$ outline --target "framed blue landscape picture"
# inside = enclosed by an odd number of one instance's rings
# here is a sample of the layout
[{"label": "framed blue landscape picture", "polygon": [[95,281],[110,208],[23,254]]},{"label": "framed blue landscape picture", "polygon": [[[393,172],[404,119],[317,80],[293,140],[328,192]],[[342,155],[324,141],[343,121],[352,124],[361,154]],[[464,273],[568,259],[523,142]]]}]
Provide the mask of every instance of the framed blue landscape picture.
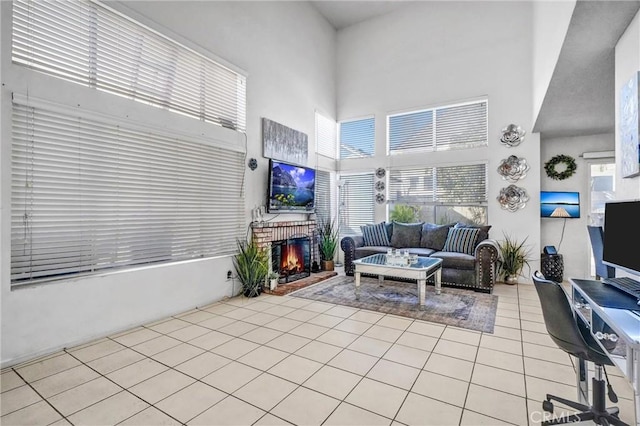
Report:
[{"label": "framed blue landscape picture", "polygon": [[542,191],[541,192],[540,199],[541,217],[552,218],[580,218],[580,209],[579,192]]}]

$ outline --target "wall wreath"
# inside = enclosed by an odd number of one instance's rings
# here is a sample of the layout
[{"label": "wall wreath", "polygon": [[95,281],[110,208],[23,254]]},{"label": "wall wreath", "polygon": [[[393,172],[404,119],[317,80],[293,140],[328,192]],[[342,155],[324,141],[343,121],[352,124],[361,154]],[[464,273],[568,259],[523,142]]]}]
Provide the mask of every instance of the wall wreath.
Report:
[{"label": "wall wreath", "polygon": [[[577,166],[574,158],[570,156],[566,155],[556,155],[549,160],[545,163],[544,168],[548,177],[552,179],[558,180],[562,180],[566,179],[570,177],[576,172]],[[565,169],[561,172],[556,171],[556,166],[560,164],[565,164]]]}]

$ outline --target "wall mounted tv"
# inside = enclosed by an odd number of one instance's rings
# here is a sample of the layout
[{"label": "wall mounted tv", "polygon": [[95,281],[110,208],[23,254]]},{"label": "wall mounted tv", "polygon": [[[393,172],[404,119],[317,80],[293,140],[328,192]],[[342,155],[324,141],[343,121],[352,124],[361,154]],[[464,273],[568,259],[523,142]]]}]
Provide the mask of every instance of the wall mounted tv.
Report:
[{"label": "wall mounted tv", "polygon": [[634,275],[640,276],[640,257],[636,248],[634,247],[640,239],[640,225],[638,219],[640,216],[640,201],[622,201],[618,202],[609,202],[605,204],[604,236],[603,251],[603,263],[607,265],[622,269]]},{"label": "wall mounted tv", "polygon": [[315,207],[315,181],[316,171],[313,169],[283,162],[271,159],[269,165],[268,212],[272,213],[289,212],[313,212]]},{"label": "wall mounted tv", "polygon": [[541,190],[540,199],[540,209],[541,217],[546,218],[580,218],[580,207],[579,192],[542,191]]}]

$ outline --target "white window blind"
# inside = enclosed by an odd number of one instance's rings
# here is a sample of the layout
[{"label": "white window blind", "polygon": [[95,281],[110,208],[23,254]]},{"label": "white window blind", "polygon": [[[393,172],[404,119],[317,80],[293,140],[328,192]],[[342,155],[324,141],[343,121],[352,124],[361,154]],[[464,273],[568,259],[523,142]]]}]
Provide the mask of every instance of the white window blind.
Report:
[{"label": "white window blind", "polygon": [[103,91],[122,96],[236,130],[244,132],[246,127],[246,82],[245,77],[170,39],[153,30],[134,21],[100,3],[86,0],[62,1],[14,0],[13,5],[13,41],[12,52],[13,62],[57,77]]},{"label": "white window blind", "polygon": [[375,120],[373,116],[369,118],[346,121],[342,121],[339,126],[340,146],[340,159],[368,157],[373,156],[375,151]]},{"label": "white window blind", "polygon": [[392,169],[389,173],[389,201],[395,203],[418,204],[443,203],[448,204],[479,205],[487,202],[487,169],[486,164],[474,164],[470,165],[464,165],[399,169]]},{"label": "white window blind", "polygon": [[183,138],[160,135],[79,116],[63,109],[55,110],[13,103],[11,253],[11,278],[13,285],[17,285],[139,266],[180,260],[231,254],[236,250],[236,239],[244,235],[243,215],[244,201],[241,185],[244,168],[243,153]]},{"label": "white window blind", "polygon": [[316,152],[321,155],[334,159],[337,157],[337,123],[333,120],[322,115],[316,112],[315,116],[316,132]]},{"label": "white window blind", "polygon": [[429,150],[435,151],[470,148],[488,145],[488,121],[487,100],[480,101],[388,116],[388,148],[390,154]]},{"label": "white window blind", "polygon": [[374,176],[372,172],[365,174],[361,174],[345,175],[341,176],[342,183],[340,189],[340,233],[346,235],[361,234],[360,226],[374,223],[374,212],[375,208],[374,195]]},{"label": "white window blind", "polygon": [[318,222],[321,223],[331,220],[332,203],[331,176],[331,172],[318,170],[316,172],[315,197],[315,210]]}]

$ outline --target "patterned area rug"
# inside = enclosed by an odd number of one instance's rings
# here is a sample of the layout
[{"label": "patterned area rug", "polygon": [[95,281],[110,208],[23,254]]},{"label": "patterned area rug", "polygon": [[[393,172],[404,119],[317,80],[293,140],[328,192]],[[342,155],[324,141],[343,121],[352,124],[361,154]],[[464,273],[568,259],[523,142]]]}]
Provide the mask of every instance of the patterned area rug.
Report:
[{"label": "patterned area rug", "polygon": [[497,306],[498,296],[475,292],[471,290],[458,289],[446,287],[442,289],[441,295],[436,295],[434,287],[427,284],[426,300],[424,310],[419,309],[417,284],[408,282],[397,282],[385,278],[384,285],[380,286],[377,278],[362,277],[360,299],[356,301],[354,278],[341,275],[289,294],[291,296],[309,299],[375,311],[485,332],[493,333]]}]

